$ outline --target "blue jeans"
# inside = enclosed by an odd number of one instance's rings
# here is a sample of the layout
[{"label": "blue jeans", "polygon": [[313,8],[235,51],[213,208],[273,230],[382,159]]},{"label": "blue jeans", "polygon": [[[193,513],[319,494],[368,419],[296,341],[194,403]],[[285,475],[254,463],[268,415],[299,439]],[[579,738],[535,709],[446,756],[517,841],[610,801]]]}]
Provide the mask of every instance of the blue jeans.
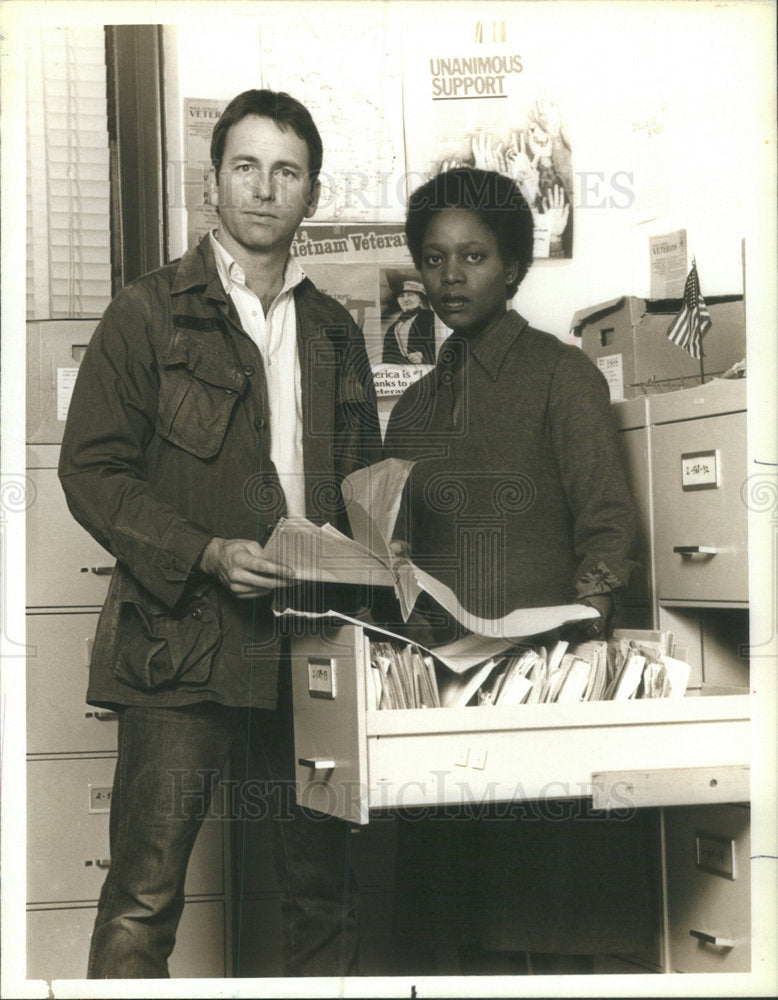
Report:
[{"label": "blue jeans", "polygon": [[[343,822],[306,813],[295,806],[291,711],[286,692],[277,711],[231,708],[208,702],[178,708],[120,707],[119,712],[119,744],[110,815],[111,866],[100,897],[89,957],[88,978],[167,978],[167,960],[173,950],[177,928],[184,904],[184,880],[191,851],[210,801],[210,792],[232,749],[246,765],[244,778],[266,784],[272,802],[281,803],[281,813],[271,825],[275,871],[282,890],[282,935],[285,976],[343,976],[356,974],[357,912],[356,885],[349,864],[349,827]],[[243,927],[244,939],[252,930]]]}]

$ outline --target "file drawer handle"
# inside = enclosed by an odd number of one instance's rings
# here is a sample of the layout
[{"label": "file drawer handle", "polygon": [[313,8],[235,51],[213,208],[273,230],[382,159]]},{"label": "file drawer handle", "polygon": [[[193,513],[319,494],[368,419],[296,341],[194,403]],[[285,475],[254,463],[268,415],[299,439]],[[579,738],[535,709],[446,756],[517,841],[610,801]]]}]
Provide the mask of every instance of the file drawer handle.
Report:
[{"label": "file drawer handle", "polygon": [[111,864],[110,858],[104,859],[98,859],[100,858],[84,861],[85,867],[94,866],[101,869],[106,869],[110,868]]},{"label": "file drawer handle", "polygon": [[98,575],[108,575],[112,574],[114,567],[112,566],[92,566],[90,569],[91,573]]},{"label": "file drawer handle", "polygon": [[695,555],[713,556],[719,552],[717,548],[712,546],[698,545],[692,545],[688,546],[682,545],[680,546],[674,546],[673,551],[685,557],[691,557]]},{"label": "file drawer handle", "polygon": [[689,932],[691,936],[695,937],[704,943],[711,944],[718,947],[731,948],[735,948],[735,941],[730,938],[719,937],[715,935],[699,930],[691,929]]},{"label": "file drawer handle", "polygon": [[335,764],[334,760],[330,759],[304,758],[299,758],[298,762],[301,766],[310,767],[315,771],[324,770],[331,770],[335,768]]}]

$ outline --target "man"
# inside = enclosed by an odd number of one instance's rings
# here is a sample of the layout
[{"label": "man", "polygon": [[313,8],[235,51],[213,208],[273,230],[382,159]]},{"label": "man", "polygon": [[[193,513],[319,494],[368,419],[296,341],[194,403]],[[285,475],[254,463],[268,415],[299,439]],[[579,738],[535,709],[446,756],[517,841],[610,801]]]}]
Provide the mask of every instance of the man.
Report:
[{"label": "man", "polygon": [[[280,784],[293,778],[288,641],[272,612],[273,593],[293,578],[290,569],[264,557],[263,546],[280,516],[304,515],[318,523],[338,520],[343,507],[337,486],[344,475],[379,458],[380,438],[370,369],[361,332],[341,305],[316,290],[289,252],[297,226],[317,210],[322,143],[309,112],[288,94],[253,89],[235,97],[214,128],[211,146],[210,200],[218,209],[218,227],[180,260],[142,277],[121,291],[107,309],[83,359],[68,415],[59,472],[71,512],[118,559],[95,639],[87,701],[118,710],[118,756],[111,811],[111,868],[102,890],[87,972],[91,978],[165,977],[184,900],[183,887],[188,859],[209,801],[210,776],[220,771],[236,741],[245,747],[246,777]],[[335,821],[317,822],[295,810],[293,821],[272,823],[277,876],[283,892],[284,956],[286,975],[333,975],[354,972],[356,906],[347,878],[347,827]]]}]

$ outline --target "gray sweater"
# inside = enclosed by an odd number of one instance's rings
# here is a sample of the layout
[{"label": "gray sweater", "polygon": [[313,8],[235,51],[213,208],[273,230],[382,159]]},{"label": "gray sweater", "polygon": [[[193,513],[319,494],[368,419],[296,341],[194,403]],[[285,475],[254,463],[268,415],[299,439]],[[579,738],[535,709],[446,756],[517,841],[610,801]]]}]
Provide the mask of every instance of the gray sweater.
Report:
[{"label": "gray sweater", "polygon": [[385,455],[417,459],[409,481],[397,534],[409,540],[414,561],[453,588],[464,607],[483,617],[501,617],[516,608],[563,604],[591,594],[609,593],[625,585],[634,566],[630,556],[635,534],[634,508],[621,465],[606,379],[581,350],[533,328],[514,311],[509,311],[470,342],[451,338],[442,346],[435,369],[407,390],[392,411],[385,440]]}]

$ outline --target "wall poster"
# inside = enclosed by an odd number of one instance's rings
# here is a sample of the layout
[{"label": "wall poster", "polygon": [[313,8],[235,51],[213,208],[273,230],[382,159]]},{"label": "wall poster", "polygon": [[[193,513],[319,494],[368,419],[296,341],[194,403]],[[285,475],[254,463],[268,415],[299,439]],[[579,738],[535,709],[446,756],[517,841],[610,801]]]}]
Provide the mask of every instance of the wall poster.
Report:
[{"label": "wall poster", "polygon": [[473,166],[500,172],[516,180],[532,210],[536,227],[534,257],[572,257],[574,204],[572,154],[558,101],[540,85],[540,68],[529,65],[520,48],[510,43],[464,43],[459,45],[449,42],[405,47],[404,97],[407,174],[420,183],[439,172],[457,166]]}]

